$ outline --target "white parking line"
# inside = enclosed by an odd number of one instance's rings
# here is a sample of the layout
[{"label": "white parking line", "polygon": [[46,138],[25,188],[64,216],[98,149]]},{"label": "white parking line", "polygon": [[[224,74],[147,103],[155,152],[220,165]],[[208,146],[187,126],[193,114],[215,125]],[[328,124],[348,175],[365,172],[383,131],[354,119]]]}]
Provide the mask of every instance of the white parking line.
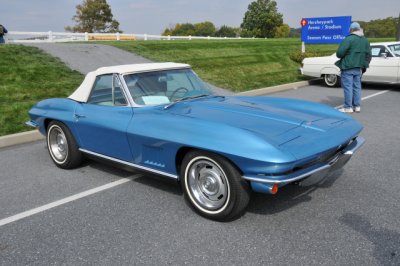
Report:
[{"label": "white parking line", "polygon": [[362,100],[368,99],[388,92],[391,90],[385,90],[368,96],[362,98]]},{"label": "white parking line", "polygon": [[[12,216],[4,219],[0,220],[0,227],[7,224],[17,221],[53,208],[88,196],[97,193],[131,181],[132,181],[132,178],[123,178],[113,182],[109,183],[89,190],[76,194],[54,202],[32,209]],[[141,176],[142,175],[138,174],[133,176],[133,178]]]},{"label": "white parking line", "polygon": [[[365,100],[373,97],[378,96],[385,93],[389,92],[391,90],[383,90],[385,91],[381,91],[377,93],[373,94],[367,96],[362,98],[362,100]],[[334,107],[336,108],[340,108],[344,106],[343,104],[341,105]]]}]

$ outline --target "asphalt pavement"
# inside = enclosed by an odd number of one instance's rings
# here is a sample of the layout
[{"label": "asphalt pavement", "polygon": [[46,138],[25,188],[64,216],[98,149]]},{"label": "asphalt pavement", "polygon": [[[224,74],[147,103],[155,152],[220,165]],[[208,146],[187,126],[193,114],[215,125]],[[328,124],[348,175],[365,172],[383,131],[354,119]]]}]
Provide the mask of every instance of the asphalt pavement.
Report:
[{"label": "asphalt pavement", "polygon": [[[280,190],[277,195],[253,194],[248,210],[242,217],[231,222],[221,223],[208,220],[197,215],[185,204],[180,187],[174,183],[165,182],[152,176],[128,172],[90,160],[80,168],[73,170],[61,170],[52,163],[43,141],[0,149],[0,223],[18,214],[65,199],[119,180],[130,180],[114,187],[83,196],[29,216],[0,226],[0,265],[211,265],[400,265],[400,173],[399,169],[400,143],[399,131],[400,127],[400,87],[365,86],[361,113],[351,114],[365,126],[361,134],[366,140],[365,144],[342,170],[333,174],[328,181],[317,187],[303,188],[291,185]],[[336,107],[342,103],[342,91],[338,88],[330,88],[316,85],[277,93],[269,96],[307,99]]]},{"label": "asphalt pavement", "polygon": [[87,74],[88,72],[93,71],[100,67],[118,65],[140,63],[148,63],[153,62],[147,59],[129,52],[108,45],[85,43],[80,44],[74,43],[28,43],[25,45],[35,47],[40,49],[53,56],[58,58],[69,66],[73,70],[75,70],[83,74]]}]

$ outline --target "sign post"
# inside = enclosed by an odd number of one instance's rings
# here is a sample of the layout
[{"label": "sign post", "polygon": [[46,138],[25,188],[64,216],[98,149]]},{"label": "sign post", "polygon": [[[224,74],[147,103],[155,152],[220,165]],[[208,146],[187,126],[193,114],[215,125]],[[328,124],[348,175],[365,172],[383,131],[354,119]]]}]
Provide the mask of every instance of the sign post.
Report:
[{"label": "sign post", "polygon": [[337,17],[330,17],[308,18],[303,18],[300,23],[302,28],[301,36],[302,44],[302,52],[305,53],[305,44],[337,44],[342,42],[345,37],[349,34],[349,29],[351,22],[351,16],[341,16]]},{"label": "sign post", "polygon": [[[302,32],[303,30],[303,29],[306,25],[307,27],[307,19],[303,18],[300,23],[300,24],[302,28]],[[302,38],[302,43],[301,52],[304,53],[305,53],[305,43]]]}]

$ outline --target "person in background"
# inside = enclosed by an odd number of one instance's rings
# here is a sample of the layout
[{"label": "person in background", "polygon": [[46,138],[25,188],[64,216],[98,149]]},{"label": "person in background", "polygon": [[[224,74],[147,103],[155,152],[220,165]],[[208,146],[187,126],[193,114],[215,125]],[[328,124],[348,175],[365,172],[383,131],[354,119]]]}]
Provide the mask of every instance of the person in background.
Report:
[{"label": "person in background", "polygon": [[4,36],[4,34],[8,33],[7,29],[2,25],[0,23],[0,44],[1,44],[5,43]]},{"label": "person in background", "polygon": [[336,55],[340,60],[334,64],[339,67],[341,71],[341,85],[344,91],[344,106],[338,110],[346,113],[361,112],[361,78],[363,74],[369,66],[369,63],[371,59],[370,46],[369,41],[364,36],[364,34],[358,22],[353,22],[350,26],[350,33],[339,46],[337,50]]}]

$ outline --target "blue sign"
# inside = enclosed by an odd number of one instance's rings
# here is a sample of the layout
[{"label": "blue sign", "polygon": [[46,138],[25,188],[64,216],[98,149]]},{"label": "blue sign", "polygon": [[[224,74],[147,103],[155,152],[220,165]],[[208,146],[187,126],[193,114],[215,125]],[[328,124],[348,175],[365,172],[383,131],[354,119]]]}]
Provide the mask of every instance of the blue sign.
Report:
[{"label": "blue sign", "polygon": [[310,44],[334,44],[341,43],[345,37],[349,34],[349,30],[351,22],[351,16],[342,16],[338,17],[331,17],[309,18],[303,18],[301,21],[302,30],[301,39],[303,43]]}]

